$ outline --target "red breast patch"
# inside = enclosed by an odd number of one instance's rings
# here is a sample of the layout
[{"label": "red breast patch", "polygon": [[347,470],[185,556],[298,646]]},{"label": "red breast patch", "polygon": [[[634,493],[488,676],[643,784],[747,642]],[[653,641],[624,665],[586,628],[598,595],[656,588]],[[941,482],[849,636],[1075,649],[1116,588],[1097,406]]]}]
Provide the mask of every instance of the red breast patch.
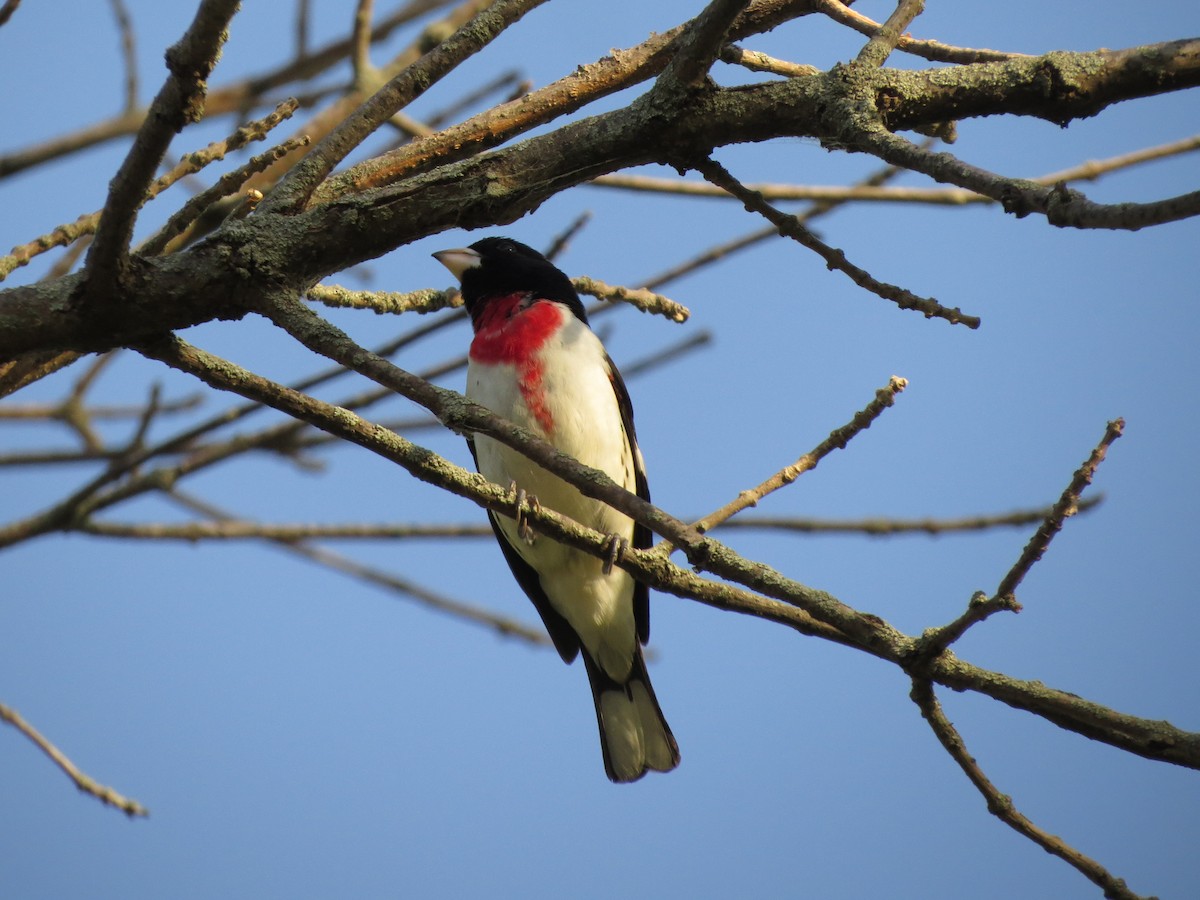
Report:
[{"label": "red breast patch", "polygon": [[514,294],[489,300],[477,323],[476,332],[470,348],[470,359],[483,364],[511,364],[517,369],[520,391],[528,408],[547,436],[552,435],[554,425],[543,388],[543,367],[540,358],[540,349],[562,324],[564,312],[558,304],[548,301],[530,301],[526,294]]}]

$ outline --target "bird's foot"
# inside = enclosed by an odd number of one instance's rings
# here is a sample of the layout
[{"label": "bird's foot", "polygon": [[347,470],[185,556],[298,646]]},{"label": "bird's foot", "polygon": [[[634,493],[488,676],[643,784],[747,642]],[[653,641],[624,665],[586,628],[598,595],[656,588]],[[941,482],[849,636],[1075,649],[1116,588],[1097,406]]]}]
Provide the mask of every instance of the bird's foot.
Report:
[{"label": "bird's foot", "polygon": [[605,576],[610,575],[616,563],[620,562],[629,544],[627,539],[616,534],[609,534],[606,541],[602,572]]},{"label": "bird's foot", "polygon": [[541,511],[541,506],[536,496],[528,494],[513,481],[510,485],[510,489],[515,495],[514,503],[516,510],[517,535],[527,544],[532,545],[537,535],[529,522],[527,514],[531,511]]}]

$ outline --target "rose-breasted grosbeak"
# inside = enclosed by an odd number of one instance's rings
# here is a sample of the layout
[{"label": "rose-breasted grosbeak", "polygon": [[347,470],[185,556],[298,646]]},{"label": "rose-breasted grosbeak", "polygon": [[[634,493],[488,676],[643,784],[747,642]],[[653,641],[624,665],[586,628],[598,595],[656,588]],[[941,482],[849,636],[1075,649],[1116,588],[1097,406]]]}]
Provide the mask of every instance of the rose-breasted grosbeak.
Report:
[{"label": "rose-breasted grosbeak", "polygon": [[[470,348],[466,396],[497,414],[525,428],[586,465],[603,471],[619,484],[649,500],[642,456],[637,446],[628,391],[598,338],[590,330],[582,303],[567,276],[531,247],[506,238],[485,238],[464,249],[447,250],[432,254],[458,278],[475,333]],[[593,694],[606,772],[613,782],[637,781],[649,769],[668,771],[679,763],[679,750],[652,690],[641,649],[649,633],[648,588],[621,569],[521,527],[513,518],[489,512],[490,522],[513,575],[536,607],[559,654],[569,664],[581,651]],[[591,499],[517,452],[482,434],[469,441],[478,471],[494,483],[524,490],[542,505],[641,550],[651,545],[650,531],[599,500]]]}]

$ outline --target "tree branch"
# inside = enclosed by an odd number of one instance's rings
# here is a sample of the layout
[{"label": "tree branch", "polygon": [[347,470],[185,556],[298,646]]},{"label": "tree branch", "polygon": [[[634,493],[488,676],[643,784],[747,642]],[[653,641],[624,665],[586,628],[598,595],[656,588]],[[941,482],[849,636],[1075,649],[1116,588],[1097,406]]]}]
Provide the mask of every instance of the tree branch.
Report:
[{"label": "tree branch", "polygon": [[813,450],[807,453],[754,488],[740,493],[733,501],[692,524],[701,534],[726,523],[744,509],[756,506],[765,496],[790,484],[806,472],[816,468],[820,461],[835,449],[844,449],[850,440],[866,429],[888,408],[894,404],[895,398],[907,385],[907,380],[893,375],[887,387],[878,390],[875,397],[867,407],[857,413],[849,423],[835,430]]},{"label": "tree branch", "polygon": [[490,4],[484,4],[474,18],[448,38],[395,76],[318,144],[311,153],[289,171],[269,198],[264,209],[273,212],[294,212],[306,202],[316,188],[342,160],[381,125],[469,57],[477,53],[510,26],[546,0],[497,0]]},{"label": "tree branch", "polygon": [[907,27],[924,9],[924,0],[900,0],[893,12],[885,22],[870,38],[868,42],[860,51],[856,59],[856,64],[878,68],[882,65],[901,40]]},{"label": "tree branch", "polygon": [[[524,214],[557,192],[622,167],[656,161],[673,147],[690,160],[718,144],[796,134],[822,136],[859,149],[873,149],[889,161],[928,169],[931,156],[873,124],[863,125],[860,112],[847,118],[844,107],[827,92],[847,90],[843,71],[826,75],[710,92],[692,101],[693,112],[673,130],[662,131],[631,107],[565,125],[557,131],[395,184],[312,206],[283,229],[263,210],[243,221],[231,222],[189,252],[141,264],[116,316],[101,327],[69,301],[79,282],[69,275],[50,285],[23,286],[0,293],[0,357],[50,347],[79,350],[107,349],[217,318],[238,318],[278,288],[299,294],[329,274],[444,228],[501,224]],[[1126,51],[1065,54],[964,67],[951,79],[929,73],[858,68],[856,85],[900,91],[896,113],[913,125],[917,107],[927,122],[984,113],[994,106],[994,82],[1037,81],[1045,67],[1087,69],[1092,90],[1082,87],[1085,99],[1066,109],[1093,110],[1100,95],[1107,101],[1175,89],[1200,79],[1200,39]],[[985,69],[991,72],[992,86],[964,95],[961,83],[981,84]],[[1000,186],[985,176],[987,184],[963,184],[1002,198]],[[1119,91],[1098,89],[1109,66]],[[1054,190],[1037,186],[1029,196],[1048,196]],[[1018,98],[1024,88],[1009,89]],[[1142,59],[1140,70],[1129,60]]]},{"label": "tree branch", "polygon": [[1001,793],[987,777],[975,759],[969,753],[960,735],[944,713],[929,680],[914,679],[910,696],[920,709],[923,716],[944,748],[986,800],[988,811],[1019,833],[1050,853],[1066,861],[1093,882],[1104,889],[1106,898],[1117,900],[1146,900],[1128,889],[1124,880],[1115,877],[1097,862],[1076,850],[1060,838],[1041,829],[1016,809],[1010,797]]},{"label": "tree branch", "polygon": [[857,285],[895,303],[901,309],[918,311],[928,318],[939,317],[953,324],[963,324],[972,329],[980,327],[980,319],[975,316],[963,314],[959,308],[946,308],[932,298],[922,298],[901,287],[877,280],[870,273],[848,261],[843,251],[830,246],[818,238],[795,216],[784,213],[767,204],[759,194],[746,188],[716,161],[709,159],[692,165],[708,180],[741,200],[748,211],[757,212],[773,224],[783,236],[789,237],[821,256],[829,269],[843,272]]},{"label": "tree branch", "polygon": [[[750,591],[705,580],[649,551],[628,550],[618,564],[651,587],[725,610],[759,617],[858,649],[902,666],[910,662],[916,643],[876,617],[850,609],[832,596],[787,579],[763,565],[746,561],[724,546],[704,538],[704,569],[749,587]],[[349,411],[273,383],[172,337],[139,348],[140,352],[201,378],[212,386],[258,400],[393,461],[423,481],[505,515],[515,515],[516,492],[504,490],[387,430],[359,418]],[[924,676],[956,690],[973,690],[1047,719],[1067,729],[1145,757],[1200,770],[1200,734],[1183,731],[1165,722],[1139,719],[1033,681],[1025,681],[965,663],[947,650],[928,663]],[[605,491],[601,475],[560,454],[548,455],[550,447],[463,400],[452,419],[510,445],[578,488],[674,538],[677,526],[691,532],[682,522],[632,496],[636,503],[624,501],[621,490]],[[572,523],[548,509],[525,510],[530,524],[553,539],[603,558],[609,547],[607,536]],[[375,368],[361,349],[357,367],[366,374]]]},{"label": "tree branch", "polygon": [[207,78],[215,66],[227,34],[227,26],[240,5],[239,0],[201,0],[194,19],[183,37],[166,52],[166,61],[170,74],[152,104],[128,154],[113,180],[86,264],[90,289],[98,296],[123,280],[129,245],[137,212],[145,201],[146,191],[174,135],[188,124],[199,121],[203,114]]},{"label": "tree branch", "polygon": [[130,817],[149,816],[149,811],[135,800],[126,797],[109,787],[100,784],[82,771],[60,750],[10,707],[0,704],[0,721],[6,722],[14,727],[32,742],[71,779],[78,789],[95,797],[103,803],[117,808]]}]

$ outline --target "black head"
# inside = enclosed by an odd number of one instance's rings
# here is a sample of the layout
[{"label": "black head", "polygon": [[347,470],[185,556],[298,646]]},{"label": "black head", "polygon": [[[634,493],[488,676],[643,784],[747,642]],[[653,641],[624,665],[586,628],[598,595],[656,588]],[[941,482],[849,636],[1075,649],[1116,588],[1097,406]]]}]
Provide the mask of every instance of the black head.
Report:
[{"label": "black head", "polygon": [[475,320],[488,299],[519,293],[529,293],[538,298],[562,302],[579,320],[587,321],[582,303],[569,278],[540,253],[527,245],[505,237],[488,237],[471,244],[468,249],[441,251],[433,255],[456,275],[460,282],[464,303]]}]

